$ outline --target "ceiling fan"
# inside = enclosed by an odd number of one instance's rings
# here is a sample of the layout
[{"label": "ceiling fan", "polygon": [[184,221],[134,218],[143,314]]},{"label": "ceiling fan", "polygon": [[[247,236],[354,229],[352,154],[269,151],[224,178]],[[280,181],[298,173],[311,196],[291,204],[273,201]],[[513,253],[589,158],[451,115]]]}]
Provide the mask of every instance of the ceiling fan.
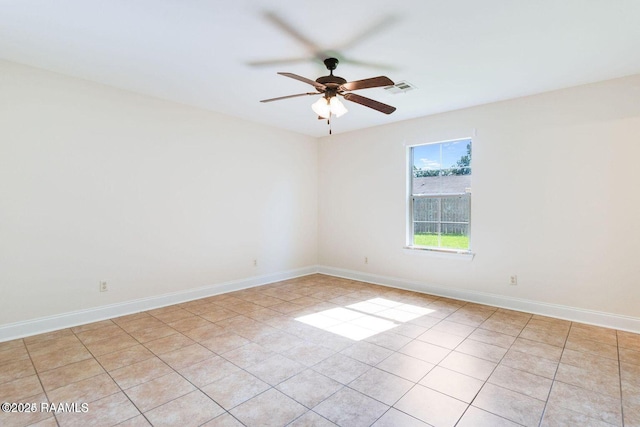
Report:
[{"label": "ceiling fan", "polygon": [[360,80],[348,82],[344,78],[333,75],[333,70],[335,70],[339,62],[337,58],[328,58],[324,60],[325,67],[331,72],[328,76],[323,76],[318,78],[314,81],[292,73],[280,72],[278,74],[304,82],[313,86],[317,92],[310,92],[267,99],[259,101],[264,103],[302,96],[323,94],[323,97],[316,101],[312,106],[313,111],[317,114],[319,119],[329,119],[333,116],[339,117],[348,111],[338,99],[339,95],[345,99],[387,114],[393,113],[397,108],[351,92],[356,90],[379,87],[393,86],[394,82],[386,76],[381,76]]}]

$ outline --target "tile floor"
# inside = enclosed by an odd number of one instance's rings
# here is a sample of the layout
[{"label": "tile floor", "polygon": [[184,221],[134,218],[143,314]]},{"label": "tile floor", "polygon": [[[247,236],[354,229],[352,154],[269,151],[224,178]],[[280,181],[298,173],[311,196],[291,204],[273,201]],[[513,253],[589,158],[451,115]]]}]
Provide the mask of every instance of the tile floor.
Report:
[{"label": "tile floor", "polygon": [[0,402],[59,403],[87,403],[88,412],[62,412],[0,413],[1,426],[243,426],[461,426],[640,426],[640,335],[320,275],[313,275],[8,342],[0,343]]}]

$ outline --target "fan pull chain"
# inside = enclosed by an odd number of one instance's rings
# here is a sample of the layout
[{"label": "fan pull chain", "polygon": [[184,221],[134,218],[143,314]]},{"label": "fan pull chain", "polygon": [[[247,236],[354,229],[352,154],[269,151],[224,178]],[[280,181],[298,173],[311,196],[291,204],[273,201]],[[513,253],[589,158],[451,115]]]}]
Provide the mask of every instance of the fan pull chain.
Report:
[{"label": "fan pull chain", "polygon": [[329,113],[329,117],[327,119],[327,123],[329,127],[329,135],[332,135],[332,131],[330,117],[331,119],[331,113]]}]

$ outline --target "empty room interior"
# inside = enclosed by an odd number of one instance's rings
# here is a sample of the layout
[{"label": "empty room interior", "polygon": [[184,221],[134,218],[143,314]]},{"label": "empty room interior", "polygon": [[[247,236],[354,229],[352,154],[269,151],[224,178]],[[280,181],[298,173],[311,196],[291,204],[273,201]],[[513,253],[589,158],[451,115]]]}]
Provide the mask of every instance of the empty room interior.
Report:
[{"label": "empty room interior", "polygon": [[0,5],[0,426],[491,426],[640,426],[640,190],[640,30],[640,3],[634,0],[506,1],[296,2],[292,0],[113,2],[5,0]]}]

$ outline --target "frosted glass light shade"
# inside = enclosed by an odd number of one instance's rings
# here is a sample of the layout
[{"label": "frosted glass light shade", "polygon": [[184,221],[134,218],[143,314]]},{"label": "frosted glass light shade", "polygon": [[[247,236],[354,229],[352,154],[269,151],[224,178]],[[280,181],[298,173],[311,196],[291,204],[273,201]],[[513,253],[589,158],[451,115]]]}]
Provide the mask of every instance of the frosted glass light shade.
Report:
[{"label": "frosted glass light shade", "polygon": [[329,101],[325,98],[323,97],[319,99],[316,102],[311,105],[312,110],[319,116],[323,118],[328,118],[330,114],[330,108]]},{"label": "frosted glass light shade", "polygon": [[338,117],[343,115],[348,112],[345,106],[334,96],[329,99],[329,100],[323,97],[319,99],[311,105],[312,110],[319,116],[323,118],[327,118],[331,115]]},{"label": "frosted glass light shade", "polygon": [[348,112],[348,111],[344,105],[336,98],[338,97],[332,97],[329,104],[331,113],[337,117],[339,117],[343,115]]}]

